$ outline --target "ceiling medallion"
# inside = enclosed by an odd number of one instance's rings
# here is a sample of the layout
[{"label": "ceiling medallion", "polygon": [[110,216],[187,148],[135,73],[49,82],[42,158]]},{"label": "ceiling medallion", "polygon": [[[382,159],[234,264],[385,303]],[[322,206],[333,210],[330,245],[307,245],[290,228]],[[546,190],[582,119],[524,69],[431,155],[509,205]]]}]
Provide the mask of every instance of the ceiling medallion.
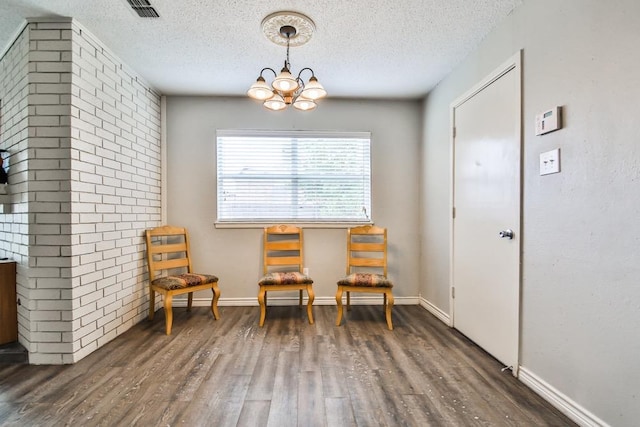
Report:
[{"label": "ceiling medallion", "polygon": [[[271,14],[264,18],[261,25],[264,34],[269,40],[278,45],[285,46],[289,43],[289,46],[294,47],[301,46],[307,43],[311,38],[315,30],[315,24],[310,18],[302,14],[295,12],[286,12],[276,12]],[[294,36],[293,34],[289,40],[281,31],[281,28],[287,26],[293,27],[296,31]]]}]

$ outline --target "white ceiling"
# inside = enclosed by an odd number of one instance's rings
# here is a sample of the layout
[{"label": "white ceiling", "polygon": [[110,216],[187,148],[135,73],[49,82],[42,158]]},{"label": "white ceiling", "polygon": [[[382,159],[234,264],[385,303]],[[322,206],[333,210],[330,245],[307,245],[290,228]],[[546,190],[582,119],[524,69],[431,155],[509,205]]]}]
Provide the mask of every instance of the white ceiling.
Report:
[{"label": "white ceiling", "polygon": [[262,67],[281,68],[287,50],[268,41],[261,31],[261,20],[272,12],[283,10],[300,12],[310,17],[316,24],[316,31],[308,44],[291,49],[290,60],[294,74],[304,67],[311,67],[331,97],[382,98],[421,98],[470,53],[493,27],[524,0],[198,0],[149,0],[161,16],[156,19],[138,17],[125,0],[0,0],[0,53],[4,51],[27,18],[50,16],[72,17],[104,43],[129,66],[138,72],[156,89],[163,94],[242,95],[255,80]]}]

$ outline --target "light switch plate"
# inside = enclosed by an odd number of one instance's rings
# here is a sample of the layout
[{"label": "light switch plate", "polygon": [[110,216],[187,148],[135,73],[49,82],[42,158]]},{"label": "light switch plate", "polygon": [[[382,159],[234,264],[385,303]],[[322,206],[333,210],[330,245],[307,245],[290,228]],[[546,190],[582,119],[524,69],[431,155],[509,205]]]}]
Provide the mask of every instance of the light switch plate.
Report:
[{"label": "light switch plate", "polygon": [[559,148],[549,151],[540,154],[540,175],[546,175],[560,172],[560,152]]}]

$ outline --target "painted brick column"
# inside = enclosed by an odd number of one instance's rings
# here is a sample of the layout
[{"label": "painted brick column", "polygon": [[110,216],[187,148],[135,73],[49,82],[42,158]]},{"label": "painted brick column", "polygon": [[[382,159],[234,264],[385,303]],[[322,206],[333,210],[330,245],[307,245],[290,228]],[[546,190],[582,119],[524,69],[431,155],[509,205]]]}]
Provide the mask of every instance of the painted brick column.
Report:
[{"label": "painted brick column", "polygon": [[31,363],[66,363],[65,356],[74,352],[73,344],[63,336],[73,330],[73,326],[69,321],[73,316],[73,307],[70,293],[73,283],[70,279],[72,266],[71,247],[75,242],[71,234],[70,221],[71,195],[69,182],[70,176],[70,142],[71,132],[69,116],[71,97],[71,22],[44,22],[28,23],[29,51],[28,185],[28,206],[29,238],[28,279],[25,299],[29,327],[20,331],[27,343]]},{"label": "painted brick column", "polygon": [[4,205],[0,214],[0,257],[6,257],[17,261],[17,292],[22,304],[18,309],[18,316],[20,340],[24,345],[28,346],[31,316],[27,293],[30,286],[28,276],[29,236],[28,191],[29,178],[28,169],[28,127],[29,107],[28,103],[29,89],[29,66],[30,47],[28,30],[25,28],[0,58],[0,127],[0,148],[10,151],[9,164],[9,184],[6,188],[10,202],[6,211]]},{"label": "painted brick column", "polygon": [[18,260],[19,340],[29,351],[30,363],[42,364],[74,363],[145,318],[148,307],[147,273],[144,258],[143,231],[161,222],[161,200],[160,96],[99,41],[74,20],[61,18],[46,19],[29,19],[27,26],[0,60],[0,99],[2,110],[2,147],[11,151],[10,189],[11,213],[0,212],[0,255]]},{"label": "painted brick column", "polygon": [[116,57],[98,40],[78,24],[73,25],[73,68],[71,112],[71,146],[72,234],[75,241],[72,251],[74,262],[72,270],[74,311],[73,322],[74,360],[83,357],[117,336],[145,318],[148,312],[147,276],[142,236],[145,229],[160,224],[160,157],[160,97],[145,84],[143,80]]}]

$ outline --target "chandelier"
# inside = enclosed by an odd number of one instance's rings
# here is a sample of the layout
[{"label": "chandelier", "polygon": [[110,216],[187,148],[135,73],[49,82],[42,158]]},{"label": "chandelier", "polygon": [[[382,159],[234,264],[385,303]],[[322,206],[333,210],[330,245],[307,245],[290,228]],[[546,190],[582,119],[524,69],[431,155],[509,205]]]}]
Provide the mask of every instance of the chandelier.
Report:
[{"label": "chandelier", "polygon": [[[286,46],[286,57],[284,65],[279,74],[274,69],[267,67],[262,69],[257,80],[247,91],[247,95],[252,98],[263,102],[264,107],[270,110],[275,111],[286,109],[290,104],[300,110],[306,111],[316,109],[316,101],[326,96],[326,91],[318,81],[312,69],[307,67],[302,68],[295,79],[291,72],[291,65],[289,59],[289,51],[291,46],[300,46],[309,41],[315,28],[313,21],[304,15],[293,12],[277,12],[266,17],[262,23],[263,32],[267,38],[276,44]],[[267,70],[274,74],[274,79],[270,86],[263,75]],[[305,85],[302,77],[303,72],[310,72],[311,76]]]}]

